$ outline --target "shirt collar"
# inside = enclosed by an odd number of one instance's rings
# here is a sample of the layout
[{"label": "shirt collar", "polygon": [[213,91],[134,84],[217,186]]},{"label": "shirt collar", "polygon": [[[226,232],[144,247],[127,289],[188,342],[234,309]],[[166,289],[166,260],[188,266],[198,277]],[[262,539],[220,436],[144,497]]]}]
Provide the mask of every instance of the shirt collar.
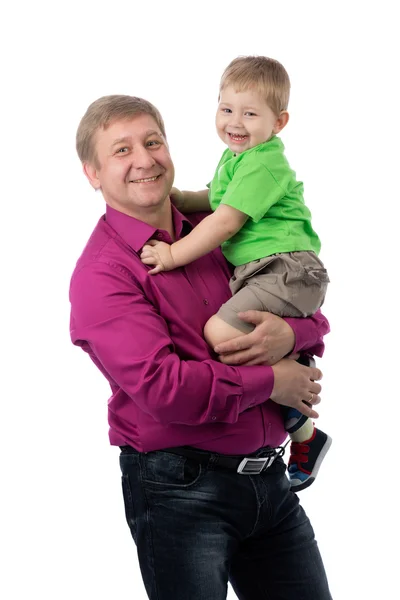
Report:
[{"label": "shirt collar", "polygon": [[273,149],[274,150],[278,148],[284,151],[285,147],[281,139],[274,134],[270,139],[244,151],[238,154],[227,148],[228,156],[236,158],[239,160],[243,158],[243,156],[256,153],[262,151]]},{"label": "shirt collar", "polygon": [[[107,205],[106,210],[105,220],[126,243],[137,253],[151,238],[156,238],[172,244],[172,239],[166,230],[158,229],[124,213],[118,211]],[[183,215],[171,204],[174,228],[176,239],[179,239],[188,233],[193,227],[186,217]]]}]

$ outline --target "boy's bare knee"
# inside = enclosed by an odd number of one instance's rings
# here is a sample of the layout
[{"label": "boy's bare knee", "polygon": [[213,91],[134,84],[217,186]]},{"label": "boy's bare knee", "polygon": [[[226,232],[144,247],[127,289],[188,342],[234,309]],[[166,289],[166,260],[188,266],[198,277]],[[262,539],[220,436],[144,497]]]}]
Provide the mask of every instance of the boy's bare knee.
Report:
[{"label": "boy's bare knee", "polygon": [[218,344],[229,340],[244,334],[243,332],[233,327],[224,321],[219,317],[217,315],[213,315],[207,322],[204,328],[204,336],[208,344],[213,348]]}]

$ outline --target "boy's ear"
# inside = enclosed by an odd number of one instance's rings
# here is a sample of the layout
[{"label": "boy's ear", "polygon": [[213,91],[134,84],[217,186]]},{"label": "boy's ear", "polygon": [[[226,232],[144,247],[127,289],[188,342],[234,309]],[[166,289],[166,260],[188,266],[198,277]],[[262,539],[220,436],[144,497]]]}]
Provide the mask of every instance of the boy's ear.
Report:
[{"label": "boy's ear", "polygon": [[273,133],[276,134],[280,132],[287,124],[289,119],[289,113],[286,111],[282,111],[276,121],[273,129]]},{"label": "boy's ear", "polygon": [[83,171],[89,182],[94,189],[97,190],[101,188],[100,182],[98,178],[97,171],[96,167],[90,163],[86,162],[82,164],[83,168]]}]

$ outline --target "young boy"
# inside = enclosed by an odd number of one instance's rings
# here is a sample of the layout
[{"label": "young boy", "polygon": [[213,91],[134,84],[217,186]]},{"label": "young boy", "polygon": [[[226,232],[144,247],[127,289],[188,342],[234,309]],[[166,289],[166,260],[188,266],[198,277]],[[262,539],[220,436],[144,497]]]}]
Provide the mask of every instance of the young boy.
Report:
[{"label": "young boy", "polygon": [[[172,200],[183,213],[214,210],[183,239],[171,245],[153,240],[143,248],[141,259],[144,264],[156,266],[148,272],[152,275],[186,265],[221,245],[226,259],[236,267],[230,284],[233,295],[207,323],[204,330],[205,338],[211,346],[248,332],[253,327],[237,317],[239,312],[254,309],[271,312],[280,316],[305,317],[312,314],[322,305],[329,280],[326,270],[317,255],[320,249],[320,240],[311,225],[311,215],[303,200],[303,184],[297,181],[284,155],[284,145],[276,135],[287,125],[290,84],[286,69],[278,62],[269,57],[238,57],[230,63],[221,78],[216,124],[218,134],[227,147],[219,163],[209,189],[197,192],[182,192],[173,187]],[[331,444],[331,438],[316,428],[311,420],[294,409],[285,409],[285,425],[292,441],[288,472],[293,491],[299,491],[311,485]],[[299,360],[313,361],[308,356]]]}]

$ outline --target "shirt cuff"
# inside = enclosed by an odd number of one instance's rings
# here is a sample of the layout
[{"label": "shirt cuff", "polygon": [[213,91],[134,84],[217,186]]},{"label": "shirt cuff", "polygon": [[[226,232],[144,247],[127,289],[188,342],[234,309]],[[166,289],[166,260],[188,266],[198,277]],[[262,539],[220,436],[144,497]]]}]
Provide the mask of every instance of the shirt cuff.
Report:
[{"label": "shirt cuff", "polygon": [[285,318],[284,320],[290,325],[295,335],[295,344],[292,353],[300,352],[303,350],[312,348],[319,340],[319,336],[314,323],[310,319],[294,318]]},{"label": "shirt cuff", "polygon": [[274,373],[272,367],[266,366],[244,366],[239,368],[242,381],[243,391],[240,403],[239,413],[247,409],[260,404],[269,399],[273,389],[274,383]]}]

